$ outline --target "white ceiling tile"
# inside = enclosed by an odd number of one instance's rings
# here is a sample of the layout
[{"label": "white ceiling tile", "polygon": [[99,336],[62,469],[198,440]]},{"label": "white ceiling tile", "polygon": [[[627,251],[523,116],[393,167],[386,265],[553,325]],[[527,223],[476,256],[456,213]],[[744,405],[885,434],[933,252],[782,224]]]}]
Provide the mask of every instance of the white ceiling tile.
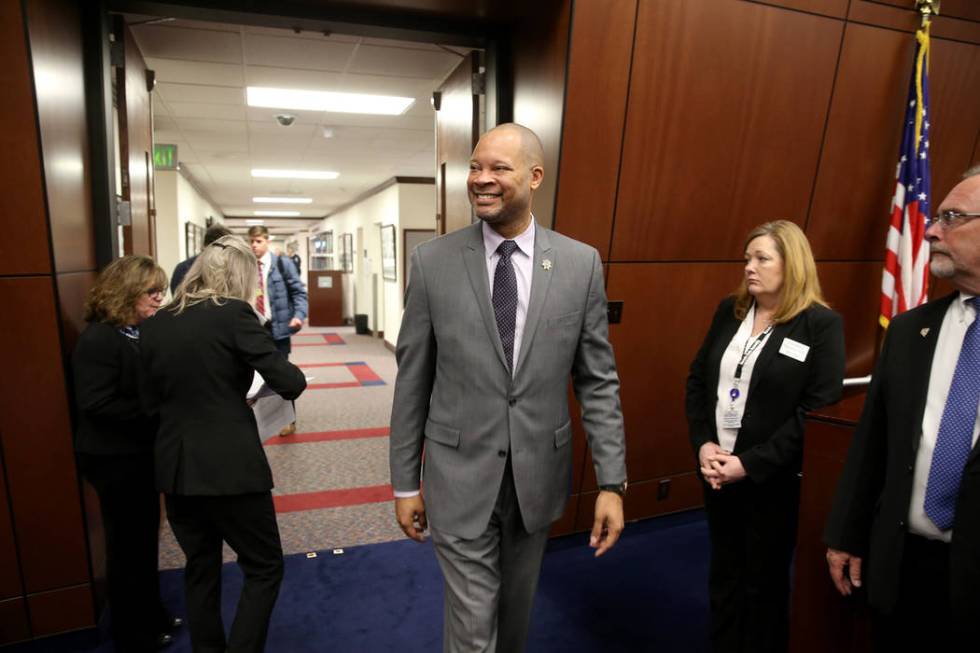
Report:
[{"label": "white ceiling tile", "polygon": [[433,79],[445,75],[457,66],[462,57],[443,51],[434,51],[366,45],[362,45],[358,48],[350,67],[349,72],[397,76],[402,76]]},{"label": "white ceiling tile", "polygon": [[189,60],[197,62],[222,63],[233,63],[237,64],[242,62],[242,51],[241,36],[236,32],[232,32],[209,29],[175,27],[167,23],[159,24],[141,25],[133,27],[133,32],[144,57]]},{"label": "white ceiling tile", "polygon": [[248,65],[245,70],[245,81],[248,86],[258,86],[312,90],[340,90],[339,85],[344,77],[340,73],[327,71],[294,69],[259,65]]},{"label": "white ceiling tile", "polygon": [[190,139],[190,134],[195,133],[210,134],[214,136],[233,135],[241,134],[243,137],[247,131],[247,122],[243,120],[239,120],[227,119],[229,120],[189,117],[178,117],[177,120],[180,130]]},{"label": "white ceiling tile", "polygon": [[194,61],[189,61],[147,57],[147,67],[155,70],[158,82],[170,82],[190,84],[239,87],[243,86],[242,66],[237,64],[219,63],[205,63]]},{"label": "white ceiling tile", "polygon": [[245,107],[225,104],[173,102],[169,104],[174,117],[181,118],[209,118],[225,120],[245,121],[246,117]]},{"label": "white ceiling tile", "polygon": [[309,69],[341,72],[345,70],[356,47],[356,44],[337,42],[323,37],[319,39],[309,38],[297,38],[256,34],[245,34],[245,63],[259,65],[295,69]]},{"label": "white ceiling tile", "polygon": [[197,84],[163,83],[158,83],[155,92],[159,93],[167,103],[174,102],[195,102],[217,104],[231,104],[244,105],[245,93],[243,87],[197,85]]}]

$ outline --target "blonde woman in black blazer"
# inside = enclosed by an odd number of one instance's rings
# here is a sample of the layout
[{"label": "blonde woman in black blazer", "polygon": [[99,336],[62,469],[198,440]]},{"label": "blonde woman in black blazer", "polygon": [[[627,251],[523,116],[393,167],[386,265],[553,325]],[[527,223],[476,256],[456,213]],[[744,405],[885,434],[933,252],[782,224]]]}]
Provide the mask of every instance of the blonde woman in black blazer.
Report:
[{"label": "blonde woman in black blazer", "polygon": [[[272,476],[246,394],[257,370],[270,388],[287,399],[295,399],[306,387],[304,374],[278,351],[269,332],[262,327],[250,303],[255,294],[258,271],[255,257],[241,238],[227,235],[205,248],[189,271],[173,302],[144,324],[141,350],[149,396],[158,408],[160,423],[155,446],[157,488],[166,494],[167,517],[186,558],[185,587],[189,625],[194,652],[257,653],[264,650],[270,615],[277,598],[283,570],[282,552],[271,492]],[[230,636],[226,639],[220,612],[220,592],[223,540],[236,552],[245,580]]]},{"label": "blonde woman in black blazer", "polygon": [[721,301],[702,345],[690,367],[685,398],[690,437],[702,479],[712,548],[709,583],[713,651],[762,653],[787,650],[789,571],[796,535],[803,440],[803,415],[808,411],[839,400],[845,364],[842,320],[823,300],[811,250],[803,232],[792,222],[781,220],[760,225],[746,237],[744,279],[734,295]]}]

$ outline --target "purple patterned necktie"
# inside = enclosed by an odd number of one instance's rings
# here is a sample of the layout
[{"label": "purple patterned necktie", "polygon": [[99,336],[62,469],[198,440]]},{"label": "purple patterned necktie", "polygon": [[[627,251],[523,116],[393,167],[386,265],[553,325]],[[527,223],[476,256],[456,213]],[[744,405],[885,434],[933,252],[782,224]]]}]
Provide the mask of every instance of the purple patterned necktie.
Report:
[{"label": "purple patterned necktie", "polygon": [[495,269],[492,301],[497,325],[509,371],[513,371],[513,356],[518,295],[515,272],[511,260],[511,256],[518,248],[516,242],[511,240],[504,240],[497,249],[500,256]]},{"label": "purple patterned necktie", "polygon": [[942,531],[952,527],[955,514],[955,505],[964,468],[972,447],[972,438],[980,397],[980,296],[968,300],[977,310],[977,316],[966,331],[941,420],[928,477],[924,506],[927,515]]}]

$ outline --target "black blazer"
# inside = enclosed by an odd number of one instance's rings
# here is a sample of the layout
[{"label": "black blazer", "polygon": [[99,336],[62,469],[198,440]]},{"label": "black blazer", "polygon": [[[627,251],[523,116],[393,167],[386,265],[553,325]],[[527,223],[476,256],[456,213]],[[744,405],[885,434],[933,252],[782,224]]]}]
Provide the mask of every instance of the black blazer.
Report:
[{"label": "black blazer", "polygon": [[[934,353],[946,311],[955,297],[955,293],[897,316],[891,321],[840,481],[825,533],[828,546],[866,559],[864,575],[870,603],[879,610],[889,612],[897,600],[907,518],[911,497],[914,467],[922,432],[922,423]],[[980,447],[975,446],[968,459],[957,498],[950,554],[951,600],[954,618],[961,624],[972,624],[980,613]]]},{"label": "black blazer", "polygon": [[[789,473],[795,474],[801,469],[803,438],[803,417],[807,411],[836,402],[841,396],[845,362],[843,324],[839,314],[821,305],[813,305],[787,323],[777,325],[759,354],[750,380],[744,413],[734,452],[739,458],[749,478],[758,483]],[[720,303],[704,341],[691,365],[687,381],[686,404],[690,440],[696,457],[702,444],[710,441],[718,442],[715,414],[721,357],[741,324],[734,316],[734,297],[728,297]],[[811,348],[804,362],[778,353],[783,341],[787,337]]]},{"label": "black blazer", "polygon": [[194,255],[187,259],[178,263],[175,267],[171,277],[170,284],[171,295],[175,294],[177,288],[192,266],[198,255]]},{"label": "black blazer", "polygon": [[81,453],[107,455],[146,453],[152,451],[156,422],[144,409],[140,397],[140,362],[138,345],[107,323],[91,322],[81,334],[72,357],[76,412],[75,450]]},{"label": "black blazer", "polygon": [[267,491],[273,487],[271,471],[262,447],[253,413],[245,400],[255,369],[263,376],[268,386],[287,399],[295,399],[306,387],[305,375],[278,351],[268,331],[262,327],[253,309],[243,301],[227,300],[221,306],[208,301],[191,306],[178,316],[165,308],[143,323],[141,348],[146,384],[145,397],[159,408],[160,423],[155,449],[157,486],[162,492],[186,495],[225,495]]}]

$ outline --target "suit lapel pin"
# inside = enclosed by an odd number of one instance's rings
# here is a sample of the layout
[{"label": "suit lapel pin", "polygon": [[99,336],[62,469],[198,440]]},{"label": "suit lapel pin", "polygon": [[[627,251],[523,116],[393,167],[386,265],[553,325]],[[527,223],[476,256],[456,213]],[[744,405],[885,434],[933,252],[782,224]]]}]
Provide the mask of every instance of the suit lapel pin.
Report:
[{"label": "suit lapel pin", "polygon": [[924,339],[928,334],[931,329],[927,327],[920,330],[920,334]]},{"label": "suit lapel pin", "polygon": [[546,271],[550,271],[552,268],[552,261],[549,259],[544,259],[541,263],[542,268]]}]

